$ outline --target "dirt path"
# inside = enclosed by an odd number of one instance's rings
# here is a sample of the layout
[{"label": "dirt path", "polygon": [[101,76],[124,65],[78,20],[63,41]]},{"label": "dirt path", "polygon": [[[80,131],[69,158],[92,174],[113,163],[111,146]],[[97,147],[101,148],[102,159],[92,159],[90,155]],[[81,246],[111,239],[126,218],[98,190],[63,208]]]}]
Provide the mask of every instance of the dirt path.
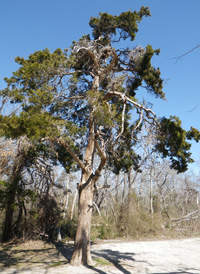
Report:
[{"label": "dirt path", "polygon": [[68,244],[64,245],[51,245],[38,242],[27,243],[19,246],[4,246],[0,250],[0,273],[5,274],[34,274],[92,274],[96,273],[105,274],[115,274],[119,273],[132,274],[136,273],[147,274],[200,274],[200,238],[194,238],[190,239],[155,241],[128,242],[116,241],[104,241],[100,243],[92,245],[92,254],[96,265],[93,267],[73,267],[69,265],[69,261],[72,251],[72,246]]}]

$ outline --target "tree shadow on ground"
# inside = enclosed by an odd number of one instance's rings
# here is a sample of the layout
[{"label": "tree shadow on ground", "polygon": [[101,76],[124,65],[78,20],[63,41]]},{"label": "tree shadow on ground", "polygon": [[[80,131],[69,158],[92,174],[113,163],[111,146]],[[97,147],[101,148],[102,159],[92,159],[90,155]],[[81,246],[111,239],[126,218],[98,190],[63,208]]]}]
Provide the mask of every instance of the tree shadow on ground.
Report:
[{"label": "tree shadow on ground", "polygon": [[[60,255],[60,254],[67,259],[68,263],[69,263],[72,256],[73,249],[73,245],[67,244],[65,244],[61,242],[53,242],[53,243],[55,246],[58,252],[58,255]],[[86,268],[93,270],[97,273],[102,274],[107,274],[107,273],[99,269],[95,266],[93,266],[85,265]]]},{"label": "tree shadow on ground", "polygon": [[58,251],[58,255],[60,255],[60,254],[67,259],[67,260],[69,264],[72,255],[73,249],[73,245],[71,244],[65,244],[62,242],[52,242],[55,246],[56,250]]},{"label": "tree shadow on ground", "polygon": [[0,271],[1,269],[1,268],[10,267],[10,266],[14,266],[18,263],[18,259],[16,258],[15,258],[7,252],[5,251],[7,250],[2,250],[4,251],[0,251],[0,261],[1,265],[0,266]]},{"label": "tree shadow on ground", "polygon": [[99,251],[93,251],[92,254],[94,254],[96,256],[101,257],[108,261],[109,262],[124,274],[129,274],[133,273],[131,272],[125,268],[125,265],[129,266],[128,265],[129,263],[135,261],[133,257],[135,254],[136,253],[124,252],[115,251],[108,249],[104,249]]}]

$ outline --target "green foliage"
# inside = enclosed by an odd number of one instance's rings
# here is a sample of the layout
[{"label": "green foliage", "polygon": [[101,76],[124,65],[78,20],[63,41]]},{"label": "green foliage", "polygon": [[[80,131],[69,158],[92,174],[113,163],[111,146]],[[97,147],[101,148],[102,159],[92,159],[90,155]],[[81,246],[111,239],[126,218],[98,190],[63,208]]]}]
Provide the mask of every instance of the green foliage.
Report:
[{"label": "green foliage", "polygon": [[200,133],[196,128],[192,127],[191,128],[187,133],[187,136],[188,140],[192,140],[193,139],[197,142],[199,142],[200,138]]},{"label": "green foliage", "polygon": [[[21,91],[20,94],[25,96],[27,93],[31,93],[39,88],[43,87],[44,84],[48,82],[48,80],[53,80],[56,72],[62,64],[66,62],[66,58],[65,53],[63,53],[61,49],[57,49],[52,53],[50,53],[49,49],[45,49],[42,51],[36,51],[33,55],[32,53],[26,61],[24,58],[18,57],[14,60],[21,66],[17,71],[13,73],[13,75],[10,79],[4,78],[10,88],[11,86],[13,95],[17,95],[18,91]],[[13,84],[17,84],[17,89],[12,89],[14,88]]]},{"label": "green foliage", "polygon": [[[130,169],[132,166],[134,169],[139,171],[139,163],[141,159],[140,155],[136,153],[133,149],[137,141],[137,134],[141,129],[141,127],[139,127],[137,132],[133,133],[131,128],[134,128],[135,124],[130,126],[126,122],[123,136],[121,138],[122,141],[115,144],[115,146],[112,146],[108,148],[108,164],[110,168],[115,174],[119,174],[120,171],[127,173]],[[123,142],[123,146],[122,144],[121,142]]]},{"label": "green foliage", "polygon": [[161,154],[162,152],[163,157],[169,157],[171,161],[171,167],[175,169],[179,172],[183,172],[187,170],[187,165],[188,163],[192,163],[193,161],[191,157],[191,153],[189,151],[191,144],[187,142],[187,139],[188,135],[187,131],[183,130],[181,126],[181,122],[178,117],[172,116],[171,115],[170,119],[165,118],[165,117],[160,120],[160,129],[158,135],[158,142],[156,146],[156,148]]},{"label": "green foliage", "polygon": [[47,136],[54,136],[58,134],[58,132],[57,128],[54,124],[59,124],[59,122],[55,123],[55,118],[50,115],[47,113],[40,113],[36,112],[32,113],[23,112],[18,116],[14,115],[10,117],[6,116],[0,116],[0,122],[2,127],[3,133],[4,136],[9,138],[10,137],[15,139],[21,136],[25,135],[30,139],[35,140],[33,139],[43,138]]},{"label": "green foliage", "polygon": [[125,145],[123,146],[118,146],[116,150],[115,151],[111,150],[109,154],[109,158],[108,163],[111,169],[115,174],[119,174],[120,171],[127,172],[130,170],[131,166],[133,166],[135,170],[138,169],[139,161],[141,159],[139,155],[138,155],[132,150],[127,146]]},{"label": "green foliage", "polygon": [[140,64],[137,69],[137,72],[139,77],[136,78],[136,83],[134,84],[138,84],[134,87],[136,88],[142,84],[142,80],[143,82],[144,80],[147,85],[146,89],[147,87],[148,92],[152,93],[156,95],[156,97],[160,98],[165,99],[165,95],[162,90],[163,88],[163,82],[161,78],[160,77],[160,72],[159,68],[155,69],[151,64],[151,60],[154,54],[158,55],[160,51],[158,50],[153,50],[152,46],[150,45],[149,44],[146,48],[146,49]]},{"label": "green foliage", "polygon": [[33,54],[30,55],[28,59],[18,57],[14,60],[21,66],[13,75],[10,79],[6,78],[7,88],[0,92],[5,96],[9,96],[11,104],[21,104],[20,113],[19,115],[14,114],[11,116],[0,117],[0,122],[3,128],[2,134],[7,137],[16,138],[22,135],[26,135],[31,139],[36,139],[48,136],[54,136],[59,134],[58,126],[63,126],[62,118],[53,116],[49,111],[54,95],[57,91],[56,86],[56,73],[61,70],[61,65],[65,67],[66,61],[66,56],[60,48],[51,53],[48,49],[41,51],[37,51]]},{"label": "green foliage", "polygon": [[106,13],[99,13],[100,17],[92,17],[89,23],[92,28],[93,28],[93,32],[92,32],[94,39],[98,39],[99,37],[104,36],[104,40],[106,43],[110,42],[110,39],[117,34],[117,30],[121,31],[120,32],[120,38],[124,39],[124,40],[130,37],[132,41],[135,39],[136,32],[138,31],[138,27],[137,24],[141,21],[143,16],[150,16],[150,12],[148,8],[142,6],[139,12],[134,11],[134,12],[129,11],[123,13],[118,16],[113,16]]}]

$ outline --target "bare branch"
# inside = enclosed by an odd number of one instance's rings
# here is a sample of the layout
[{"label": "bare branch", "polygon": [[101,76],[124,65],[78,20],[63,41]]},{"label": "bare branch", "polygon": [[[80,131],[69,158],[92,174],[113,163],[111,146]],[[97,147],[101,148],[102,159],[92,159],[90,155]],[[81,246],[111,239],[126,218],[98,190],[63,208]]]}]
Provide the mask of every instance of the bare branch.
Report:
[{"label": "bare branch", "polygon": [[124,102],[123,106],[122,117],[122,123],[121,128],[122,126],[121,131],[116,138],[115,143],[117,142],[117,141],[122,135],[124,131],[124,120],[126,107],[126,103]]},{"label": "bare branch", "polygon": [[140,125],[142,121],[143,117],[143,110],[141,110],[140,117],[140,119],[136,126],[133,128],[132,133],[132,135],[135,130],[136,132],[136,130]]},{"label": "bare branch", "polygon": [[101,213],[96,203],[93,201],[93,204],[97,210],[97,211],[100,217],[101,215]]},{"label": "bare branch", "polygon": [[177,60],[174,62],[176,63],[183,57],[189,54],[195,50],[200,47],[200,44],[199,44],[190,50],[181,55],[176,57],[171,58],[169,58],[173,60],[173,59]]},{"label": "bare branch", "polygon": [[74,46],[73,50],[76,54],[77,53],[81,50],[86,50],[87,51],[93,48],[95,46],[91,45],[93,46],[86,47],[82,46],[83,47],[79,46]]},{"label": "bare branch", "polygon": [[198,213],[199,211],[200,213],[200,210],[196,210],[196,211],[190,213],[182,217],[177,219],[173,219],[167,222],[167,223],[172,222],[179,222],[189,220],[188,218],[192,218],[191,219],[195,217],[190,217],[193,215]]},{"label": "bare branch", "polygon": [[157,116],[156,115],[151,109],[147,108],[144,106],[138,103],[131,99],[123,93],[115,91],[110,91],[105,95],[105,99],[107,96],[108,98],[114,96],[121,97],[122,101],[128,101],[134,105],[137,109],[144,110],[147,114],[150,113],[154,116],[153,117],[149,117],[147,118],[154,119],[152,118]]},{"label": "bare branch", "polygon": [[8,100],[8,97],[3,97],[1,100],[0,112],[1,112],[4,106]]}]

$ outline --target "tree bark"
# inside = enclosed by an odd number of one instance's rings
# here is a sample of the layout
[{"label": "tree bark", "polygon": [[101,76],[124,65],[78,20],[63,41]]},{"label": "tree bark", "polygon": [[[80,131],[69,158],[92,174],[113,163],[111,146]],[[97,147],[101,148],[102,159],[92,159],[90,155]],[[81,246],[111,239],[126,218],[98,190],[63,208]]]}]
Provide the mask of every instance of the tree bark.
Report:
[{"label": "tree bark", "polygon": [[[73,253],[70,264],[75,265],[81,265],[79,264],[87,265],[91,265],[92,261],[90,251],[90,238],[91,224],[91,220],[93,208],[93,202],[94,184],[92,179],[92,175],[88,176],[88,173],[87,175],[83,174],[81,182],[79,189],[79,204],[78,219],[78,223]],[[85,180],[84,176],[85,177],[87,178],[86,183],[82,184]]]}]

